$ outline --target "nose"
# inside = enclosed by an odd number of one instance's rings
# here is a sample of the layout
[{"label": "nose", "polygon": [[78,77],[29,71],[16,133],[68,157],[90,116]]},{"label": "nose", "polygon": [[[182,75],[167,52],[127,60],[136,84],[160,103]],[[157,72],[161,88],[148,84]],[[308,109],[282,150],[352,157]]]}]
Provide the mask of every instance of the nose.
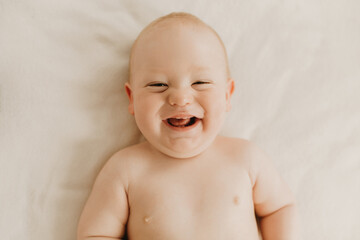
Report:
[{"label": "nose", "polygon": [[185,90],[174,90],[169,94],[168,101],[170,105],[174,106],[178,106],[182,107],[192,103],[193,101],[193,97],[191,93],[187,90],[183,89]]}]

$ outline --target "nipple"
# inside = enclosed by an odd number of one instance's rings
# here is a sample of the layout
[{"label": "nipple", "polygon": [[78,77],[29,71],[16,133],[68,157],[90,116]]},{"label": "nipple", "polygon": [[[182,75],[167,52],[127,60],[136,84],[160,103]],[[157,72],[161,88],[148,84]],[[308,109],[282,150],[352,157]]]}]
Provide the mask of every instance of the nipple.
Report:
[{"label": "nipple", "polygon": [[150,223],[152,219],[151,217],[147,216],[145,216],[144,219],[143,219],[146,224]]},{"label": "nipple", "polygon": [[238,196],[235,196],[233,200],[233,202],[235,205],[239,205],[240,201]]}]

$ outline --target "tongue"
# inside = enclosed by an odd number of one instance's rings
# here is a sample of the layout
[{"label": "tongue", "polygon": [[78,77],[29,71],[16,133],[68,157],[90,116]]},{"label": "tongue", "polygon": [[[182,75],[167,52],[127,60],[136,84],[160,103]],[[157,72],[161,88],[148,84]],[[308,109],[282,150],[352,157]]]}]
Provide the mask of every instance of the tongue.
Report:
[{"label": "tongue", "polygon": [[190,118],[184,119],[169,118],[168,120],[170,124],[177,127],[181,127],[184,126],[190,122],[191,120]]}]

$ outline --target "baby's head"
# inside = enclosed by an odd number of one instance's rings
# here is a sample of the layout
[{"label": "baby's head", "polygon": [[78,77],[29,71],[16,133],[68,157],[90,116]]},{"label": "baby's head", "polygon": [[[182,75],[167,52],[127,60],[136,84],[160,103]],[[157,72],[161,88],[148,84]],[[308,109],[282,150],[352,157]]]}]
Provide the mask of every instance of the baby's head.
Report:
[{"label": "baby's head", "polygon": [[156,20],[148,25],[140,34],[134,43],[131,52],[129,67],[129,80],[125,87],[130,101],[129,110],[135,117],[136,122],[141,132],[155,150],[174,158],[186,158],[193,157],[201,153],[210,146],[221,129],[226,112],[230,109],[230,98],[234,88],[234,83],[230,76],[225,48],[220,38],[213,29],[194,16],[186,13],[173,13]]}]

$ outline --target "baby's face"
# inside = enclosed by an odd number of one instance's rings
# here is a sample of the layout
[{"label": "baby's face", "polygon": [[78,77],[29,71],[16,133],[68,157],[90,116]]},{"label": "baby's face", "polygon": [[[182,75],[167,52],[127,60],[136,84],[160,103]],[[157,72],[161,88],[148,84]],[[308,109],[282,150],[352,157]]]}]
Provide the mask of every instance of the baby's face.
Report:
[{"label": "baby's face", "polygon": [[226,112],[230,107],[230,97],[233,90],[233,81],[227,77],[225,56],[221,44],[211,31],[203,27],[195,27],[171,23],[161,23],[160,27],[144,34],[139,40],[133,52],[131,75],[131,82],[126,84],[126,89],[130,100],[129,111],[134,114],[137,125],[144,136],[155,149],[169,156],[177,158],[186,158],[198,155],[211,145],[222,126]]}]

